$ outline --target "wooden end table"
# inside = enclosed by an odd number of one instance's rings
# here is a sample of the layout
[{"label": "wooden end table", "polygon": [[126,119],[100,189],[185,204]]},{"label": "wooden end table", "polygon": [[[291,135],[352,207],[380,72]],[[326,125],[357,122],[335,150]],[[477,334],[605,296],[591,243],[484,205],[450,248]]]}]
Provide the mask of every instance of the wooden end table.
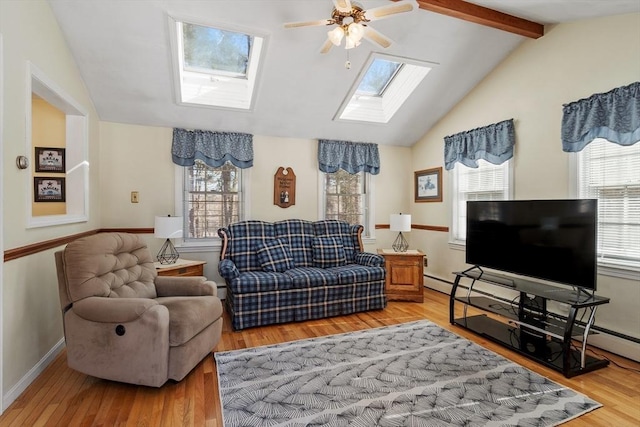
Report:
[{"label": "wooden end table", "polygon": [[382,255],[385,259],[386,279],[384,283],[388,301],[402,301],[423,302],[424,298],[423,294],[424,280],[424,260],[425,254],[419,250],[408,250],[405,252],[396,252],[392,249],[378,249],[378,254]]},{"label": "wooden end table", "polygon": [[159,262],[154,263],[158,276],[204,276],[204,269],[205,261],[196,261],[192,260],[178,259],[174,264],[162,264]]}]

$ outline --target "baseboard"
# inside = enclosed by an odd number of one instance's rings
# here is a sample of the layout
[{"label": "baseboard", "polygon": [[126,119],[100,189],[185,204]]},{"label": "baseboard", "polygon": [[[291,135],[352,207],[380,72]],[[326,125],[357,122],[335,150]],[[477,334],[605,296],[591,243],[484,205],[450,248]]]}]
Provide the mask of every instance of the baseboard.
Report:
[{"label": "baseboard", "polygon": [[27,389],[27,388],[46,368],[64,348],[65,344],[64,338],[63,338],[51,348],[48,353],[44,355],[42,359],[32,368],[4,395],[2,405],[2,413]]},{"label": "baseboard", "polygon": [[637,362],[640,362],[640,344],[639,344],[620,338],[602,333],[602,334],[591,335],[588,339],[588,348],[593,346],[599,349],[603,349],[618,355]]},{"label": "baseboard", "polygon": [[436,276],[426,275],[424,277],[424,286],[431,289],[450,295],[453,284],[449,281]]}]

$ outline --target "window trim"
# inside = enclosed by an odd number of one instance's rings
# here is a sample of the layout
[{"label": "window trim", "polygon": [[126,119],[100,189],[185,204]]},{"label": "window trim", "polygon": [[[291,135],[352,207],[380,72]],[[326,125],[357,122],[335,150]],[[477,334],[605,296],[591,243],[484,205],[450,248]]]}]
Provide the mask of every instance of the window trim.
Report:
[{"label": "window trim", "polygon": [[[597,274],[600,275],[631,280],[637,280],[639,269],[637,268],[618,264],[607,261],[603,261],[597,258]],[[568,185],[568,191],[571,198],[578,198],[579,176],[579,152],[571,153],[568,157],[568,166],[570,179]]]},{"label": "window trim", "polygon": [[[367,224],[362,224],[365,228],[362,237],[363,245],[374,244],[376,243],[375,229],[375,211],[374,207],[375,195],[374,175],[367,172],[363,172],[365,175],[365,188],[368,190],[365,194],[367,199],[365,209],[365,217]],[[321,220],[325,219],[326,209],[326,173],[318,170],[318,213],[317,217]],[[369,231],[369,235],[364,235],[367,230]]]},{"label": "window trim", "polygon": [[[212,250],[219,250],[222,245],[222,239],[218,237],[207,239],[186,239],[183,225],[183,237],[173,244],[179,248],[188,248],[190,253],[205,252]],[[241,202],[242,206],[241,213],[241,220],[247,220],[251,218],[251,184],[251,168],[240,169],[241,177]],[[174,164],[174,216],[183,216],[184,212],[184,171],[185,167]]]}]

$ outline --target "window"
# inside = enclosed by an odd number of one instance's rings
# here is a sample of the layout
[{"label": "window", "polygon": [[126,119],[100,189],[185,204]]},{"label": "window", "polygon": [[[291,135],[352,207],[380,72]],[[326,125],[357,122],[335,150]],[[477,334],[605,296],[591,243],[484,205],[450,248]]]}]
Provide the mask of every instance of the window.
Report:
[{"label": "window", "polygon": [[343,102],[334,119],[382,123],[387,123],[394,115],[436,64],[414,60],[373,53],[363,68],[361,76],[355,83]]},{"label": "window", "polygon": [[622,146],[603,139],[596,139],[586,146],[581,152],[577,153],[577,198],[598,198],[598,261],[600,265],[631,269],[640,269],[640,142],[630,146]]},{"label": "window", "polygon": [[458,163],[452,171],[452,204],[452,216],[451,239],[452,243],[463,244],[466,240],[466,202],[482,200],[508,200],[512,198],[511,160],[505,162],[500,165],[495,165],[483,160],[478,160],[479,168],[470,168]]},{"label": "window", "polygon": [[193,166],[180,168],[183,172],[183,193],[182,202],[185,221],[184,240],[192,242],[218,238],[217,230],[230,224],[244,219],[244,199],[246,193],[243,189],[243,170],[228,162],[217,168],[210,167],[197,160]]},{"label": "window", "polygon": [[170,22],[172,46],[174,59],[174,76],[178,103],[187,105],[191,104],[238,109],[251,109],[254,90],[256,86],[260,59],[265,43],[264,37],[226,29],[171,19]]},{"label": "window", "polygon": [[323,199],[321,205],[323,209],[320,217],[326,219],[337,219],[346,221],[352,224],[361,224],[364,228],[363,237],[373,238],[372,212],[370,208],[372,199],[371,180],[370,173],[362,172],[353,175],[341,169],[337,172],[333,173],[321,173],[323,176],[323,188],[321,192]]},{"label": "window", "polygon": [[356,95],[373,96],[382,96],[385,90],[390,83],[391,82],[402,65],[402,63],[376,58],[371,64],[361,81],[356,91]]}]

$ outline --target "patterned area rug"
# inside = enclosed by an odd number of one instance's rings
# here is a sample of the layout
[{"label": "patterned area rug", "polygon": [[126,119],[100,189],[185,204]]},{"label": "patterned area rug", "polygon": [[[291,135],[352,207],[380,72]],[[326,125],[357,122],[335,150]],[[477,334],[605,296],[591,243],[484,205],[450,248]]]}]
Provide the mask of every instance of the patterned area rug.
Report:
[{"label": "patterned area rug", "polygon": [[215,353],[224,426],[363,426],[551,426],[560,424],[602,406],[589,398],[539,375],[457,335],[447,331],[428,321],[419,321],[386,327],[241,350]]}]

